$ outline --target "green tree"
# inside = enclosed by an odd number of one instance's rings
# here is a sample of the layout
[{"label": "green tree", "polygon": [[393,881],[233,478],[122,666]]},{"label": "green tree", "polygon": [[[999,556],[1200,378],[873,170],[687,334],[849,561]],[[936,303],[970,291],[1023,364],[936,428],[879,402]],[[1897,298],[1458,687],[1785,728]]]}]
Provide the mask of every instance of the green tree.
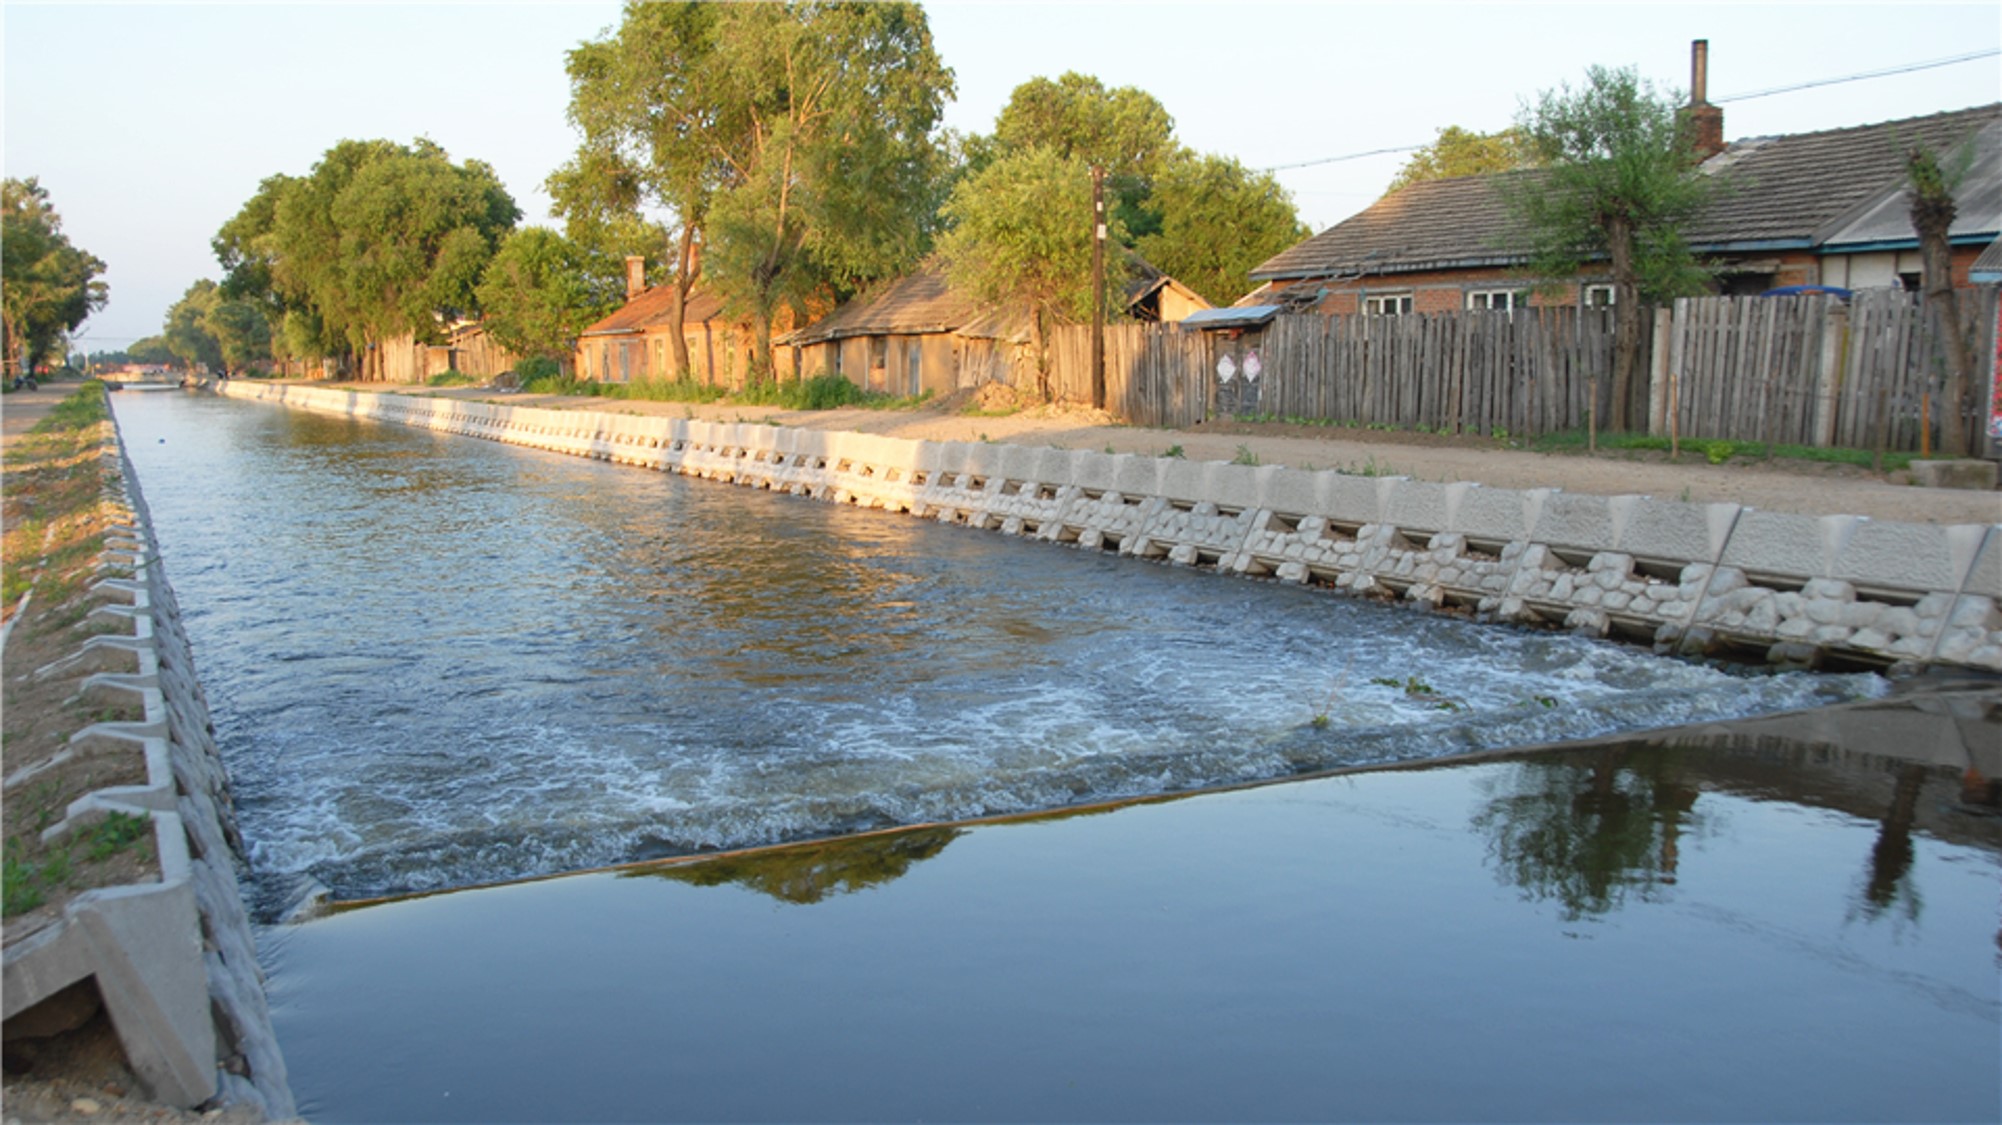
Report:
[{"label": "green tree", "polygon": [[582,329],[620,305],[624,292],[617,282],[591,273],[587,251],[555,231],[529,226],[511,233],[489,264],[477,294],[488,332],[502,345],[524,356],[563,358]]},{"label": "green tree", "polygon": [[145,365],[169,365],[174,361],[175,357],[163,336],[149,336],[136,341],[125,350],[129,362]]},{"label": "green tree", "polygon": [[912,266],[927,247],[929,186],[940,162],[931,134],[953,89],[951,73],[938,58],[922,8],[910,3],[729,4],[723,9],[716,63],[727,104],[742,112],[744,127],[718,155],[730,172],[712,200],[709,258],[716,286],[730,307],[751,320],[755,373],[771,373],[770,337],[775,316],[783,307],[801,308],[810,296],[846,293]]},{"label": "green tree", "polygon": [[221,344],[207,324],[209,315],[221,300],[216,282],[202,278],[191,285],[180,300],[168,310],[162,336],[169,350],[188,369],[204,367],[214,371],[226,370]]},{"label": "green tree", "polygon": [[1159,232],[1138,238],[1138,249],[1151,263],[1216,304],[1227,304],[1247,289],[1249,270],[1308,236],[1286,191],[1270,173],[1252,173],[1232,158],[1183,152],[1167,162],[1155,182],[1152,197],[1161,217]]},{"label": "green tree", "polygon": [[107,268],[100,259],[72,245],[61,229],[61,220],[36,178],[21,180],[8,177],[0,187],[0,338],[0,349],[9,376],[31,369],[93,312],[105,306],[109,289],[98,278]]},{"label": "green tree", "polygon": [[1522,127],[1518,124],[1493,133],[1484,134],[1452,125],[1439,129],[1432,143],[1420,148],[1403,164],[1384,193],[1389,195],[1418,182],[1516,170],[1538,166],[1538,160]]},{"label": "green tree", "polygon": [[[921,254],[930,223],[931,184],[940,163],[930,136],[952,87],[920,7],[904,3],[678,4],[629,3],[619,31],[570,53],[571,118],[585,136],[578,155],[550,185],[567,217],[601,223],[648,202],[674,213],[678,233],[673,267],[676,318],[690,288],[705,270],[733,310],[753,323],[755,372],[770,373],[770,329],[778,312],[817,295],[844,292],[907,267]],[[677,346],[676,369],[687,371],[686,355]]]},{"label": "green tree", "polygon": [[1941,438],[1941,454],[1952,459],[1968,456],[1968,401],[1973,361],[1962,327],[1953,281],[1949,231],[1957,215],[1955,190],[1971,163],[1972,150],[1964,147],[1956,158],[1943,164],[1939,155],[1923,145],[1913,146],[1907,157],[1909,215],[1920,244],[1924,298],[1935,324],[1945,362]]},{"label": "green tree", "polygon": [[[1033,348],[1048,399],[1046,340],[1051,325],[1085,321],[1091,313],[1091,190],[1089,169],[1082,158],[1041,146],[1004,155],[956,189],[944,212],[951,226],[939,244],[952,286],[993,304],[1028,307]],[[1108,215],[1109,241],[1123,244],[1125,232],[1117,215]],[[1115,271],[1108,270],[1108,289]]]},{"label": "green tree", "polygon": [[265,308],[255,301],[226,298],[218,286],[215,300],[204,316],[202,325],[215,340],[220,351],[224,369],[232,375],[269,363],[273,358],[273,336],[272,327]]},{"label": "green tree", "polygon": [[1608,260],[1615,293],[1616,340],[1610,423],[1613,430],[1625,431],[1632,420],[1642,325],[1642,304],[1703,291],[1706,281],[1679,230],[1709,196],[1710,180],[1699,172],[1688,134],[1681,124],[1676,93],[1659,94],[1630,68],[1614,70],[1594,66],[1582,88],[1547,91],[1519,114],[1518,123],[1542,172],[1503,179],[1498,186],[1517,220],[1534,275],[1549,279],[1573,276],[1586,261]]},{"label": "green tree", "polygon": [[572,87],[568,117],[583,135],[577,155],[549,178],[548,187],[571,241],[592,251],[603,273],[629,253],[643,254],[667,241],[663,228],[640,217],[642,205],[663,209],[674,216],[669,267],[669,336],[676,377],[685,377],[691,369],[683,328],[686,302],[701,274],[701,250],[710,200],[728,170],[717,158],[742,126],[716,74],[717,25],[722,8],[709,3],[643,3],[628,0],[620,27],[611,36],[575,47],[565,60]]},{"label": "green tree", "polygon": [[1056,80],[1038,77],[1017,86],[996,121],[995,144],[1003,154],[1043,147],[1082,161],[1088,167],[1105,168],[1110,211],[1118,218],[1132,240],[1160,231],[1162,215],[1150,200],[1156,175],[1180,150],[1173,138],[1173,120],[1161,103],[1150,94],[1133,87],[1106,88],[1098,78],[1069,71]]},{"label": "green tree", "polygon": [[422,138],[409,147],[383,140],[343,141],[330,148],[306,177],[271,176],[211,241],[225,272],[223,297],[259,304],[268,326],[280,326],[272,342],[278,351],[301,358],[341,353],[352,356],[389,337],[408,332],[428,341],[438,339],[440,321],[477,310],[477,282],[499,242],[519,218],[519,211],[490,167],[476,160],[454,165],[442,148]]}]

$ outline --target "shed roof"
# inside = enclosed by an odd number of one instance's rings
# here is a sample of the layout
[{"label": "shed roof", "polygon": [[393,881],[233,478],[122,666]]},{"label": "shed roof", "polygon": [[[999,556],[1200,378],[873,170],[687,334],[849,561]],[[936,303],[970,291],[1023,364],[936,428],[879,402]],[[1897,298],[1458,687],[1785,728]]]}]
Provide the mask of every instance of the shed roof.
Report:
[{"label": "shed roof", "polygon": [[[662,284],[648,289],[605,317],[585,328],[579,338],[640,333],[649,328],[668,325],[673,288],[672,284]],[[711,291],[698,286],[689,294],[684,311],[684,325],[697,325],[719,317],[722,311],[722,299]]]},{"label": "shed roof", "polygon": [[[2002,117],[2002,103],[1864,126],[1738,141],[1704,163],[1705,171],[1722,178],[1724,186],[1684,233],[1694,248],[1709,252],[1813,246],[1830,223],[1903,180],[1904,154],[1915,141],[1944,151]],[[1544,173],[1525,171],[1417,183],[1381,199],[1362,212],[1278,254],[1249,273],[1259,281],[1338,277],[1519,264],[1523,255],[1509,249],[1516,228],[1497,186],[1534,180]]]},{"label": "shed roof", "polygon": [[814,323],[781,337],[779,342],[792,345],[806,345],[854,336],[930,334],[953,331],[974,319],[980,311],[975,303],[950,288],[942,268],[932,265],[870,289]]},{"label": "shed roof", "polygon": [[1217,329],[1258,325],[1268,322],[1283,310],[1283,305],[1265,304],[1201,310],[1193,313],[1179,321],[1182,326],[1206,329]]},{"label": "shed roof", "polygon": [[1987,246],[1971,265],[1970,272],[1970,279],[1977,284],[1990,284],[2002,282],[2002,237],[1998,237]]}]

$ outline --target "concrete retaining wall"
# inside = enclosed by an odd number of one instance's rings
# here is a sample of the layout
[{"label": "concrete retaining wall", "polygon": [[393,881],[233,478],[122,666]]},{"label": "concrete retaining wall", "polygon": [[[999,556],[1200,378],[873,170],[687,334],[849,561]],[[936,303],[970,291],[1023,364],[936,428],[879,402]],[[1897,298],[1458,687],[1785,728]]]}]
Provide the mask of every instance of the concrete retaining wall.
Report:
[{"label": "concrete retaining wall", "polygon": [[1461,607],[1486,620],[1548,625],[1639,640],[1666,652],[1735,654],[1781,664],[1954,665],[2002,672],[2002,525],[1933,525],[1765,512],[1747,507],[1454,484],[982,443],[934,443],[852,433],[521,407],[438,398],[232,381],[216,388],[231,396],[445,431],[874,508],[1075,546],[1387,597],[1427,607]]},{"label": "concrete retaining wall", "polygon": [[226,774],[213,740],[207,706],[131,467],[120,449],[118,477],[107,498],[129,515],[113,533],[99,568],[133,577],[105,577],[95,588],[129,604],[102,605],[92,616],[117,627],[91,639],[68,661],[81,670],[121,667],[137,671],[95,671],[82,682],[85,699],[142,704],[143,721],[95,723],[70,739],[125,742],[145,760],[146,783],[98,790],[73,801],[44,838],[79,830],[115,811],[152,818],[161,881],[85,891],[68,904],[60,921],[5,950],[5,1016],[10,1019],[79,981],[93,977],[131,1066],[155,1099],[177,1106],[249,1105],[275,1121],[297,1115],[269,1014],[252,931],[236,880],[243,849],[234,824]]}]

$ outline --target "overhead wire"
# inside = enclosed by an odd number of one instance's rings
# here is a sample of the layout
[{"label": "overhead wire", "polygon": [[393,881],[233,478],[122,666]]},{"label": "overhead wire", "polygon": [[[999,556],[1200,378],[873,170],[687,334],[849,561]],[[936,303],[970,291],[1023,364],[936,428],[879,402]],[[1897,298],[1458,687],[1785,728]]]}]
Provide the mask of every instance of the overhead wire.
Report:
[{"label": "overhead wire", "polygon": [[[1890,76],[1962,63],[2002,55],[2002,48],[1990,48],[1954,56],[1907,64],[1849,75],[1730,95],[1710,99],[1711,104],[1741,101],[1802,90]],[[1376,156],[1416,151],[1427,146],[1422,143],[1377,149],[1258,169],[1265,174],[1356,160]]]}]

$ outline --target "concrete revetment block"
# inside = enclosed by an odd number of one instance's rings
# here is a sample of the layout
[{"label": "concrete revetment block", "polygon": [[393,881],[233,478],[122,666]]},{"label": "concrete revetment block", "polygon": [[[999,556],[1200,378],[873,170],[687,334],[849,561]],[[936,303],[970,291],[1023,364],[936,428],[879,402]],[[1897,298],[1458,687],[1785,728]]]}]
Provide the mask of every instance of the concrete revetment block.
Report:
[{"label": "concrete revetment block", "polygon": [[1985,460],[1966,459],[1914,460],[1910,466],[1913,483],[1921,487],[1972,490],[1993,490],[1997,485],[1997,463]]},{"label": "concrete revetment block", "polygon": [[1398,527],[1412,537],[1421,539],[1447,528],[1451,522],[1448,515],[1446,485],[1402,479],[1393,479],[1384,495],[1381,520]]}]

